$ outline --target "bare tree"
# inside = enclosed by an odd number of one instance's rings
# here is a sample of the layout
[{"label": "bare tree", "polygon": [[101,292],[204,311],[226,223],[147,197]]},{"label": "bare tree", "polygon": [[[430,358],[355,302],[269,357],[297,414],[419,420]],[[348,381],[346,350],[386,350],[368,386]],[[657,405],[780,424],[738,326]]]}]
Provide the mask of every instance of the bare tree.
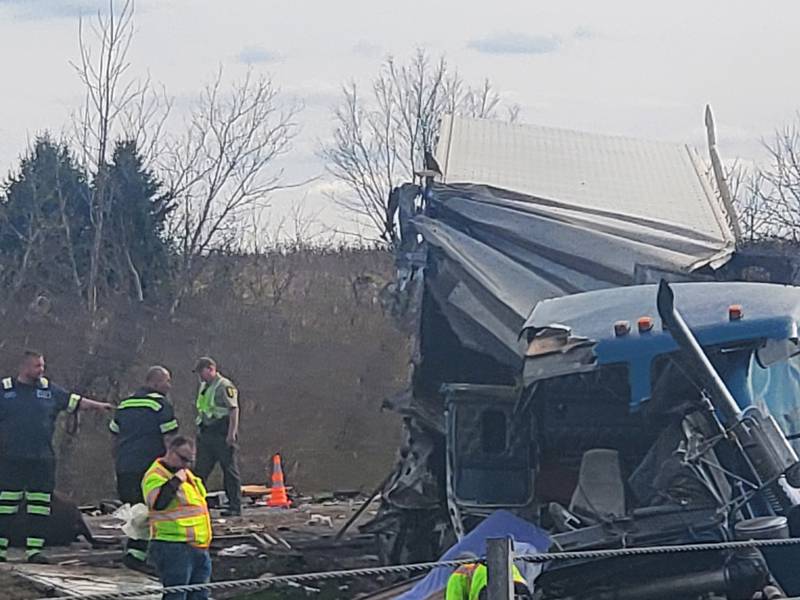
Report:
[{"label": "bare tree", "polygon": [[767,154],[767,160],[760,164],[747,165],[737,162],[728,167],[726,174],[742,232],[742,239],[746,242],[774,240],[800,244],[800,114],[795,122],[777,130],[771,139],[762,141]]},{"label": "bare tree", "polygon": [[186,133],[171,145],[163,166],[165,177],[179,208],[171,214],[170,236],[176,241],[179,259],[176,290],[171,309],[173,313],[202,271],[202,257],[210,252],[235,243],[236,236],[241,233],[242,219],[253,206],[263,204],[271,192],[288,187],[282,184],[282,169],[274,168],[274,161],[288,150],[297,132],[295,118],[300,107],[295,104],[286,104],[281,101],[279,91],[270,79],[249,72],[244,79],[223,91],[223,72],[220,68],[215,80],[205,88],[189,119]]},{"label": "bare tree", "polygon": [[770,158],[768,166],[759,169],[758,197],[761,201],[760,211],[763,219],[769,222],[769,232],[772,237],[778,237],[796,243],[800,243],[800,144],[799,115],[795,122],[776,131],[772,140],[763,142]]},{"label": "bare tree", "polygon": [[14,232],[18,239],[20,244],[24,249],[9,290],[9,296],[17,293],[25,283],[29,268],[31,268],[32,259],[46,231],[46,226],[41,217],[38,208],[35,203],[30,215],[23,229],[15,227],[10,221],[6,221],[10,230]]},{"label": "bare tree", "polygon": [[[466,85],[458,73],[450,70],[444,58],[434,61],[420,49],[408,64],[399,64],[392,58],[387,59],[365,96],[354,83],[344,85],[341,103],[334,109],[335,128],[332,141],[323,146],[321,153],[327,164],[328,172],[343,185],[345,191],[332,195],[333,200],[344,209],[371,224],[384,242],[395,242],[394,226],[385,208],[390,191],[401,182],[412,180],[415,172],[425,167],[425,155],[433,150],[438,135],[440,119],[446,113],[465,114],[479,118],[495,118],[502,102],[488,79],[475,88]],[[509,120],[517,120],[519,107],[509,107],[508,114]]]},{"label": "bare tree", "polygon": [[56,196],[58,201],[60,224],[63,233],[66,252],[69,260],[72,278],[78,300],[82,298],[82,281],[79,273],[73,234],[67,210],[67,200],[62,182],[61,164],[57,162],[55,171],[56,181]]},{"label": "bare tree", "polygon": [[[487,119],[494,118],[501,99],[499,95],[493,88],[489,80],[485,79],[481,87],[467,89],[464,95],[463,104],[463,112],[470,117],[481,119]],[[519,110],[518,106],[508,108],[515,110],[514,114],[518,114]]]},{"label": "bare tree", "polygon": [[[85,284],[87,305],[91,313],[97,311],[103,246],[106,235],[106,220],[110,193],[106,179],[114,138],[134,141],[146,167],[153,167],[162,150],[165,124],[172,108],[172,102],[163,89],[155,90],[148,76],[142,79],[131,76],[128,55],[134,36],[134,18],[135,6],[133,0],[109,0],[107,13],[99,12],[88,27],[82,18],[78,21],[79,61],[71,63],[84,87],[85,99],[81,108],[72,118],[74,145],[84,170],[89,174],[92,184],[89,205],[92,229],[92,247],[87,280]],[[129,260],[126,266],[135,287],[140,288],[140,276],[133,262]]]},{"label": "bare tree", "polygon": [[398,135],[394,127],[393,111],[395,107],[386,90],[379,87],[383,81],[379,81],[374,90],[380,108],[368,112],[364,107],[355,84],[344,88],[344,101],[335,111],[337,126],[332,143],[323,149],[323,154],[328,163],[327,168],[331,175],[343,183],[346,189],[345,196],[333,195],[332,197],[340,206],[360,217],[366,218],[374,227],[382,239],[389,241],[393,239],[393,227],[388,223],[385,208],[387,195],[400,177],[398,164],[401,160]]},{"label": "bare tree", "polygon": [[73,126],[83,164],[92,172],[97,172],[107,161],[108,151],[115,124],[125,109],[138,95],[137,82],[126,75],[130,67],[127,55],[134,36],[134,0],[125,0],[118,11],[114,0],[109,0],[108,13],[98,12],[94,21],[89,24],[88,33],[83,18],[79,19],[78,37],[80,56],[79,62],[71,62],[84,87],[85,99],[80,111],[73,118]]},{"label": "bare tree", "polygon": [[74,116],[73,121],[77,149],[84,168],[93,178],[92,192],[89,200],[93,239],[86,293],[88,310],[93,313],[98,309],[98,284],[108,195],[105,180],[112,135],[120,117],[142,92],[141,85],[127,75],[130,66],[127,57],[134,33],[133,19],[134,11],[134,0],[125,0],[120,9],[116,9],[115,0],[109,0],[108,14],[98,13],[87,34],[83,19],[79,21],[79,39],[80,61],[72,64],[84,87],[85,100],[80,112]]},{"label": "bare tree", "polygon": [[747,165],[737,161],[726,168],[726,179],[738,220],[741,233],[741,240],[746,243],[751,243],[774,237],[776,233],[772,208],[767,192],[768,185],[761,170],[754,165]]},{"label": "bare tree", "polygon": [[155,88],[148,77],[138,85],[135,93],[120,115],[120,132],[123,139],[135,142],[137,149],[143,160],[144,166],[157,168],[159,159],[164,152],[167,138],[166,131],[167,122],[173,108],[173,100],[167,93],[165,87]]},{"label": "bare tree", "polygon": [[272,223],[265,216],[266,209],[254,206],[250,216],[249,236],[240,249],[240,253],[248,257],[245,275],[243,278],[247,299],[257,307],[266,304],[275,309],[281,302],[291,286],[296,274],[285,254],[282,240],[287,219],[287,214]]}]

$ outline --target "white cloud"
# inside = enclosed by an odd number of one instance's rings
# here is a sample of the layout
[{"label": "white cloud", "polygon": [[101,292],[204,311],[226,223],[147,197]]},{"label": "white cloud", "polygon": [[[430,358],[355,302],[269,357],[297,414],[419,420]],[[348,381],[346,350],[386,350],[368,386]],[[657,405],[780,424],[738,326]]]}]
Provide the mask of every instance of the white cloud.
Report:
[{"label": "white cloud", "polygon": [[0,0],[0,9],[7,8],[13,18],[31,20],[61,18],[72,18],[84,15],[90,15],[107,8],[108,2],[101,0]]},{"label": "white cloud", "polygon": [[584,27],[578,27],[573,33],[573,38],[577,40],[590,40],[595,39],[599,37],[598,33],[588,28]]},{"label": "white cloud", "polygon": [[538,55],[554,53],[562,48],[562,40],[556,35],[532,35],[514,32],[507,32],[494,34],[468,41],[467,47],[485,54],[511,54]]},{"label": "white cloud", "polygon": [[380,45],[362,40],[360,40],[352,46],[352,52],[357,55],[362,57],[374,59],[375,58],[380,58],[384,53]]},{"label": "white cloud", "polygon": [[247,46],[240,51],[237,58],[239,62],[249,65],[255,64],[276,62],[281,59],[281,56],[265,48],[256,46]]},{"label": "white cloud", "polygon": [[[297,118],[303,129],[294,152],[281,159],[292,180],[324,173],[324,165],[315,152],[319,142],[329,139],[333,126],[330,110],[340,97],[340,84],[355,79],[365,91],[388,53],[404,61],[422,46],[436,56],[442,53],[467,81],[478,82],[488,76],[502,96],[522,105],[525,121],[552,126],[682,142],[701,140],[704,104],[711,101],[717,118],[722,155],[757,156],[762,152],[757,140],[793,118],[800,105],[800,79],[786,76],[787,57],[800,55],[800,41],[795,24],[800,16],[800,2],[774,0],[768,10],[755,3],[732,0],[725,7],[725,27],[708,27],[719,19],[719,6],[687,0],[658,4],[626,0],[576,0],[563,6],[522,0],[495,0],[491,10],[452,0],[411,0],[395,5],[364,4],[361,0],[308,0],[299,11],[297,3],[266,3],[255,0],[136,0],[136,36],[131,51],[131,74],[149,75],[176,99],[176,122],[221,64],[228,79],[239,79],[248,69],[270,75],[288,98],[302,100],[306,108]],[[61,131],[82,95],[81,85],[67,61],[77,59],[77,13],[90,14],[107,6],[107,0],[0,0],[0,55],[13,58],[4,63],[4,85],[0,100],[0,172],[14,166],[32,134],[45,129]],[[331,190],[321,183],[308,187],[309,202]],[[767,19],[768,14],[781,14],[781,19]]]}]

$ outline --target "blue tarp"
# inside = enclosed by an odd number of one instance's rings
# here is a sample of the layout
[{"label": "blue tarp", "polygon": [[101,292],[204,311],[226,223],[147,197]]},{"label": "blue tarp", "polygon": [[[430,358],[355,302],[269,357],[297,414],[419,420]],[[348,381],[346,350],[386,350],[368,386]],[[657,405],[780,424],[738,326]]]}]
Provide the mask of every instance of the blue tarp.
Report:
[{"label": "blue tarp", "polygon": [[[546,552],[550,545],[550,538],[546,532],[532,524],[517,517],[508,511],[499,510],[494,512],[460,541],[449,549],[441,556],[439,560],[450,560],[455,559],[465,552],[471,552],[479,556],[486,556],[486,539],[509,536],[514,540],[514,551],[519,554],[531,554],[539,552]],[[395,600],[426,600],[443,597],[442,593],[453,568],[440,567],[433,570],[412,589],[400,596]],[[517,563],[529,584],[540,569],[531,563]]]}]

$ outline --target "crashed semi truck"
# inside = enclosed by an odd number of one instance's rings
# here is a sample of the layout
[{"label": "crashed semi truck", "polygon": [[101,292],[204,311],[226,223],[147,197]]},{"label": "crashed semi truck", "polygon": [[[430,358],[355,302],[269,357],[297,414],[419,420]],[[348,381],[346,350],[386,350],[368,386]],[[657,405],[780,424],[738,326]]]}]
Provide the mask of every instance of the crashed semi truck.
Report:
[{"label": "crashed semi truck", "polygon": [[[711,113],[707,109],[708,157],[686,146],[449,116],[443,119],[437,151],[421,181],[394,189],[389,205],[400,230],[391,310],[415,340],[410,388],[386,402],[404,417],[405,436],[394,472],[383,488],[381,512],[365,529],[378,534],[385,562],[432,559],[496,509],[511,510],[547,531],[556,551],[790,536],[799,523],[800,475],[793,437],[800,432],[800,338],[800,289],[791,286],[796,269],[793,260],[776,251],[743,246],[717,153]],[[715,552],[673,558],[647,557],[558,563],[535,579],[540,598],[751,597],[771,583],[798,594],[790,565],[794,550]]]}]

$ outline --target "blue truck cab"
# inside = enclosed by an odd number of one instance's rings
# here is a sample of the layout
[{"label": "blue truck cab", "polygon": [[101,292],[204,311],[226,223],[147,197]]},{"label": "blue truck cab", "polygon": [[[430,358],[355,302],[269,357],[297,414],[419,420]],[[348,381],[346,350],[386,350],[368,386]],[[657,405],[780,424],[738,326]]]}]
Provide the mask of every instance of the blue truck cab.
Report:
[{"label": "blue truck cab", "polygon": [[[517,386],[444,385],[447,410],[447,500],[456,534],[496,508],[508,508],[549,530],[561,549],[605,548],[620,545],[725,540],[750,537],[787,537],[800,495],[790,474],[797,462],[793,439],[800,431],[800,339],[800,288],[762,283],[726,282],[692,282],[669,285],[684,322],[735,403],[733,420],[722,411],[701,361],[681,346],[676,326],[659,315],[658,285],[642,285],[587,292],[539,302],[520,333],[521,366]],[[560,581],[552,589],[562,589],[570,571],[556,570],[545,576]]]}]

